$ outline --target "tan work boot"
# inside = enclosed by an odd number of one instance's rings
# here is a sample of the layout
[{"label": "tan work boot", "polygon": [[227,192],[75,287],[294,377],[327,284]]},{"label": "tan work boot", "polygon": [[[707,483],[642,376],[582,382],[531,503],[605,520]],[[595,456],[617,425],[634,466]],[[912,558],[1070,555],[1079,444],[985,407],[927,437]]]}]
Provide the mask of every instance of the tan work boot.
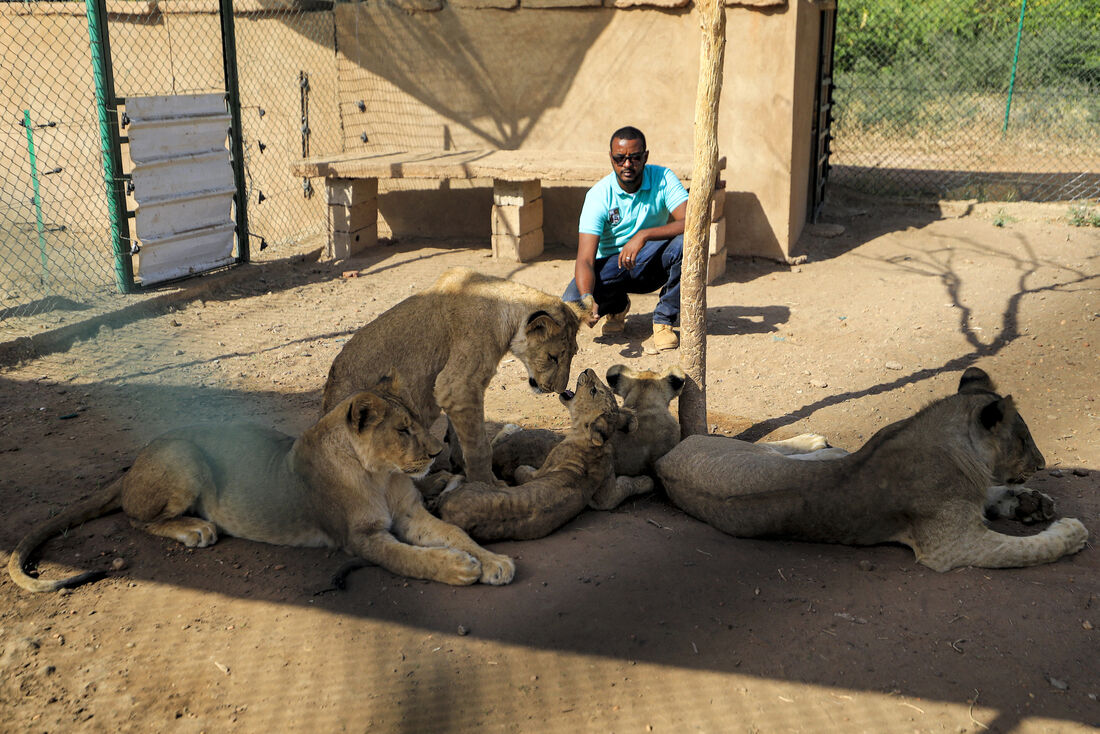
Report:
[{"label": "tan work boot", "polygon": [[653,355],[663,351],[668,351],[677,349],[679,345],[679,337],[671,325],[654,323],[652,336],[643,342],[643,350],[648,354]]},{"label": "tan work boot", "polygon": [[628,298],[626,306],[621,313],[609,314],[605,317],[601,332],[603,336],[617,336],[623,334],[625,330],[625,319],[630,307],[630,302]]}]

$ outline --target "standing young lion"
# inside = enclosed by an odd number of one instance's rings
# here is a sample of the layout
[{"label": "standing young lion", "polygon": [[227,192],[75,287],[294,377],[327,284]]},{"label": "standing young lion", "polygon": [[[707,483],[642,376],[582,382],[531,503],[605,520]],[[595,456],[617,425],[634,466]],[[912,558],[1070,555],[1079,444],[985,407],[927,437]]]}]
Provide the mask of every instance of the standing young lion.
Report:
[{"label": "standing young lion", "polygon": [[70,527],[121,508],[137,527],[196,548],[215,543],[219,532],[278,545],[336,547],[373,562],[397,574],[458,585],[474,583],[508,584],[514,577],[514,561],[481,548],[461,530],[428,514],[411,479],[427,472],[442,446],[411,414],[397,396],[398,385],[387,380],[376,388],[346,398],[297,439],[273,430],[251,425],[192,427],[170,431],[141,450],[128,472],[97,494],[44,523],[22,540],[9,559],[8,572],[17,585],[31,591],[50,591],[78,585],[103,575],[94,571],[55,581],[33,578],[24,571],[29,556],[45,539]]},{"label": "standing young lion", "polygon": [[519,283],[480,274],[468,268],[453,268],[444,273],[429,289],[403,300],[360,329],[334,359],[324,390],[323,407],[327,410],[351,393],[374,383],[389,370],[396,370],[405,382],[410,407],[424,425],[430,426],[444,411],[455,432],[464,460],[466,477],[472,481],[492,482],[491,453],[484,427],[484,393],[504,355],[510,350],[527,368],[530,386],[539,392],[561,392],[567,388],[572,358],[577,351],[576,334],[583,315],[581,307]]},{"label": "standing young lion", "polygon": [[737,537],[770,537],[859,545],[898,542],[913,548],[918,561],[941,573],[959,566],[1016,567],[1050,562],[1083,549],[1089,533],[1078,519],[1061,518],[1039,534],[1020,538],[999,533],[983,524],[983,509],[1027,522],[1052,518],[1053,502],[1044,494],[1018,485],[1045,464],[1011,398],[998,396],[987,373],[972,366],[963,373],[957,394],[939,400],[911,417],[881,429],[856,453],[818,461],[795,461],[769,448],[717,436],[690,436],[658,462],[657,471],[673,503],[699,519]]}]

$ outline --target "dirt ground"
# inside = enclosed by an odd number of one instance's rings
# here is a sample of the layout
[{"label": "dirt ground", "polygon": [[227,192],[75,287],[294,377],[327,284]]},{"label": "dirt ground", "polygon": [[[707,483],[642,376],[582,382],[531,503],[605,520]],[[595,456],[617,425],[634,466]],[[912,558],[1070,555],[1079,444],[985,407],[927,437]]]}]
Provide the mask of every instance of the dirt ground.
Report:
[{"label": "dirt ground", "polygon": [[[901,546],[853,547],[734,539],[690,518],[653,494],[609,512],[588,512],[546,539],[493,545],[518,560],[511,586],[454,588],[400,578],[373,566],[354,573],[345,592],[323,591],[341,553],[276,547],[230,538],[196,551],[132,530],[119,514],[89,523],[46,545],[40,567],[44,575],[124,565],[105,579],[66,593],[34,595],[0,579],[0,731],[105,731],[666,732],[1081,732],[1100,728],[1100,552],[1093,546],[1051,565],[1015,570],[962,569],[938,575]],[[1067,205],[903,205],[833,192],[823,221],[845,229],[806,237],[807,262],[796,267],[738,258],[708,294],[708,401],[711,431],[756,440],[813,431],[854,450],[877,429],[954,390],[963,368],[976,363],[1015,397],[1048,463],[1028,484],[1054,496],[1059,514],[1080,518],[1096,538],[1100,505],[1100,231],[1066,224]],[[481,243],[398,243],[341,264],[318,263],[310,248],[184,285],[77,341],[0,367],[0,547],[9,552],[28,528],[120,473],[144,441],[180,423],[247,419],[297,433],[317,418],[326,369],[353,330],[454,265],[466,265],[560,293],[572,273],[572,250],[557,246],[527,265],[495,262]],[[531,394],[521,365],[508,357],[486,395],[491,422],[564,427],[567,414],[554,397]],[[585,329],[574,366],[603,372],[614,363],[653,368],[676,356],[649,357],[641,353],[655,296],[636,298],[626,340],[606,341]]]}]

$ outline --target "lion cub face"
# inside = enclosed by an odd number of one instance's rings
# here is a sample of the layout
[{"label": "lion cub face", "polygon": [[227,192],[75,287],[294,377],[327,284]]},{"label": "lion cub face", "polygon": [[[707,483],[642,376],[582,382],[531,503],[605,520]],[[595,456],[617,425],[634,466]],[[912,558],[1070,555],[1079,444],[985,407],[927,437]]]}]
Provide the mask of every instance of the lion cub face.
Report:
[{"label": "lion cub face", "polygon": [[994,484],[1020,484],[1037,471],[1045,467],[1045,459],[1035,444],[1027,424],[1017,411],[1011,395],[1002,397],[996,393],[994,385],[987,373],[976,367],[970,367],[961,376],[958,394],[971,394],[985,397],[986,401],[973,413],[974,426],[972,430],[985,437],[987,445],[991,444],[993,454],[992,469]]},{"label": "lion cub face", "polygon": [[671,365],[660,373],[649,370],[634,371],[621,363],[609,368],[606,375],[607,381],[616,394],[623,398],[623,405],[637,412],[658,410],[667,411],[670,401],[680,394],[686,381],[686,375],[679,366]]},{"label": "lion cub face", "polygon": [[593,370],[585,369],[578,377],[575,391],[563,390],[558,399],[569,409],[573,431],[589,433],[595,445],[602,445],[618,430],[631,431],[636,427],[637,421],[632,411],[619,407],[614,394],[610,388],[601,381]]},{"label": "lion cub face", "polygon": [[513,340],[510,349],[527,367],[530,386],[536,391],[561,393],[567,389],[572,359],[578,350],[576,337],[580,322],[575,312],[563,304],[556,314],[538,310],[529,317],[521,336]]},{"label": "lion cub face", "polygon": [[357,393],[346,400],[344,404],[347,426],[356,452],[363,467],[369,471],[389,471],[405,473],[415,478],[423,477],[430,468],[434,459],[442,450],[443,444],[417,421],[397,394],[387,389],[376,389]]}]

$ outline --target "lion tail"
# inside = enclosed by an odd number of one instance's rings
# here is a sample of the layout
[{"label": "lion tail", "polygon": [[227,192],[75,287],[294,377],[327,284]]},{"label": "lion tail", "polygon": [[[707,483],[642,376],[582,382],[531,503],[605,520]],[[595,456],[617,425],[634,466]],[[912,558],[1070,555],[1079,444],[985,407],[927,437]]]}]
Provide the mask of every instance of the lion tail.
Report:
[{"label": "lion tail", "polygon": [[25,570],[30,557],[37,548],[51,537],[80,524],[121,509],[121,478],[104,488],[92,496],[41,524],[25,536],[11,554],[8,563],[8,572],[13,581],[22,588],[34,592],[56,591],[63,588],[71,588],[104,577],[105,571],[89,571],[59,580],[48,580],[31,577]]}]

